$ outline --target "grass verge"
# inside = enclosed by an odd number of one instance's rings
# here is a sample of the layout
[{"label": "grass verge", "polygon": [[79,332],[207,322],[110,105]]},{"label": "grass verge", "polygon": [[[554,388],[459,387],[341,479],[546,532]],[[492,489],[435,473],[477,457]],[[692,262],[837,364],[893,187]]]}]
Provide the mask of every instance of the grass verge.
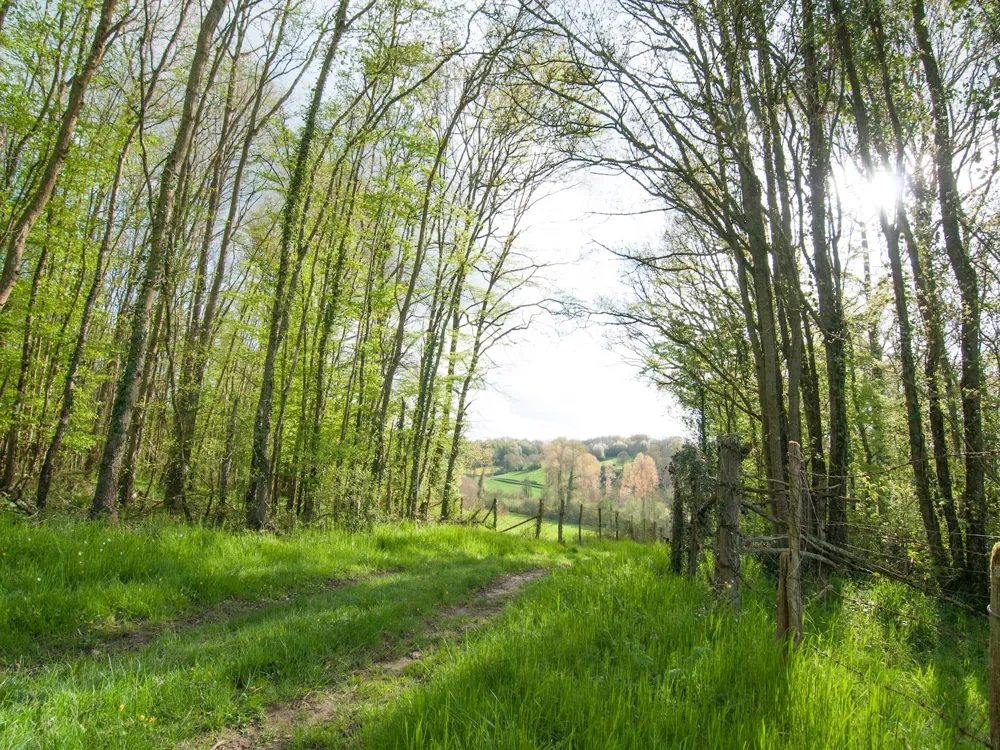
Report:
[{"label": "grass verge", "polygon": [[[351,737],[320,729],[298,737],[296,747],[354,747],[443,749],[630,748],[949,748],[978,746],[955,726],[985,735],[985,651],[973,641],[949,637],[930,625],[945,616],[930,603],[890,582],[877,581],[863,588],[843,584],[854,596],[888,604],[909,616],[890,615],[881,607],[848,606],[838,598],[807,602],[808,631],[805,645],[785,661],[774,640],[773,596],[749,592],[739,620],[717,606],[704,585],[668,575],[665,547],[625,544],[593,548],[574,568],[559,570],[510,608],[502,622],[475,635],[466,650],[444,653],[424,684],[415,683],[392,702],[373,700],[361,703]],[[952,622],[962,632],[983,636],[981,622]]]}]

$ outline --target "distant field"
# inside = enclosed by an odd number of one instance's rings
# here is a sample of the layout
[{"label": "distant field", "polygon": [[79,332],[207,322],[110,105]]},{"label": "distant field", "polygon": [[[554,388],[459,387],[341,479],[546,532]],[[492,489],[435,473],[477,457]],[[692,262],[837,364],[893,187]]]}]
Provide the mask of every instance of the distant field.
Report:
[{"label": "distant field", "polygon": [[[498,517],[497,529],[502,531],[532,517],[519,513],[509,512]],[[564,537],[569,543],[577,540],[577,518],[575,514],[568,513],[564,525]],[[558,540],[558,525],[557,521],[546,518],[542,522],[541,538],[545,540]],[[535,522],[530,522],[522,525],[506,533],[533,538],[535,531]],[[596,538],[596,532],[585,525],[583,531],[583,539]]]},{"label": "distant field", "polygon": [[488,476],[485,482],[485,489],[489,492],[511,495],[522,496],[525,479],[529,484],[530,497],[539,497],[542,493],[544,486],[544,468],[532,470],[510,472]]},{"label": "distant field", "polygon": [[[485,492],[511,496],[522,496],[524,481],[529,481],[529,495],[535,498],[540,497],[544,488],[545,476],[545,471],[542,467],[537,469],[508,472],[500,472],[487,475],[484,484]],[[624,464],[618,456],[601,461],[602,465],[609,464],[613,466],[617,472],[621,472]],[[473,475],[474,480],[478,481],[478,475]]]}]

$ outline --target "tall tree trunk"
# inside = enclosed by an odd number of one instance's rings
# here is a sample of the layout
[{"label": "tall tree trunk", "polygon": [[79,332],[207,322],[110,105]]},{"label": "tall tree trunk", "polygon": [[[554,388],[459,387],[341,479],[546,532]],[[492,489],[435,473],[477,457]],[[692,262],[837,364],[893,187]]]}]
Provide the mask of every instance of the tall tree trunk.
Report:
[{"label": "tall tree trunk", "polygon": [[[21,357],[13,415],[6,438],[5,458],[3,475],[0,481],[0,491],[7,492],[13,488],[17,472],[18,440],[27,388],[27,381],[32,360],[31,353],[33,342],[32,338],[35,310],[41,279],[48,260],[50,243],[48,237],[42,248],[33,278],[24,324]],[[51,215],[49,219],[51,227]]]},{"label": "tall tree trunk", "polygon": [[827,183],[829,172],[829,158],[820,93],[817,54],[816,25],[812,0],[802,0],[803,24],[803,53],[808,131],[809,156],[808,179],[810,196],[811,236],[819,300],[819,316],[824,338],[827,369],[830,432],[829,472],[827,518],[827,540],[843,546],[848,541],[846,487],[849,439],[846,387],[846,354],[847,330],[844,322],[839,285],[839,264],[827,241]]},{"label": "tall tree trunk", "polygon": [[[943,547],[939,522],[931,493],[927,470],[928,466],[917,385],[916,365],[914,357],[905,283],[903,276],[900,247],[900,226],[905,218],[900,185],[895,199],[896,221],[891,223],[885,209],[880,206],[878,211],[880,227],[886,242],[889,257],[900,340],[901,371],[905,400],[911,462],[919,506],[932,559],[939,577],[943,577],[948,564]],[[872,151],[872,137],[868,110],[854,60],[854,51],[844,12],[839,0],[830,0],[836,24],[836,34],[850,88],[852,106],[862,159],[867,179],[873,182],[876,172]],[[888,153],[882,152],[882,161],[888,161]]]},{"label": "tall tree trunk", "polygon": [[758,391],[760,395],[764,436],[766,443],[769,492],[780,533],[787,516],[787,485],[785,481],[783,427],[785,420],[782,393],[783,388],[778,356],[777,329],[773,291],[770,275],[770,250],[767,242],[761,185],[753,166],[738,56],[729,32],[730,24],[737,29],[741,25],[724,19],[721,24],[727,81],[732,94],[731,103],[735,120],[730,137],[739,174],[740,196],[745,241],[750,253],[750,272],[756,321],[748,320],[748,330],[752,330],[755,322],[760,347],[760,360],[758,364]]},{"label": "tall tree trunk", "polygon": [[36,504],[40,509],[46,506],[55,464],[64,438],[68,430],[75,400],[78,373],[89,336],[93,310],[101,290],[108,265],[107,256],[111,250],[116,211],[124,167],[132,141],[139,130],[135,125],[119,155],[114,179],[106,211],[107,217],[101,244],[98,251],[93,278],[84,305],[76,342],[64,380],[62,403],[56,429],[46,452],[40,473],[36,495]]},{"label": "tall tree trunk", "polygon": [[[282,211],[279,265],[271,311],[268,336],[259,397],[255,416],[249,482],[244,498],[247,527],[258,530],[264,527],[268,511],[270,480],[270,460],[268,452],[274,396],[275,365],[278,349],[283,338],[282,328],[290,303],[291,289],[287,289],[293,242],[301,221],[303,190],[323,94],[333,61],[346,28],[348,0],[340,0],[333,34],[314,88],[296,153],[296,157]],[[301,265],[302,251],[298,255],[298,265]]]},{"label": "tall tree trunk", "polygon": [[174,144],[162,168],[158,195],[150,231],[149,249],[141,286],[132,315],[132,330],[125,362],[119,377],[112,414],[90,513],[92,518],[103,518],[111,522],[117,522],[116,491],[139,386],[140,375],[148,350],[150,319],[159,289],[167,244],[167,230],[171,225],[179,172],[186,160],[195,128],[195,110],[199,99],[201,78],[209,57],[212,39],[228,0],[213,0],[203,17],[187,81],[182,111]]},{"label": "tall tree trunk", "polygon": [[941,77],[927,26],[924,0],[912,0],[913,27],[931,101],[931,112],[934,125],[934,156],[945,248],[958,284],[962,306],[960,340],[962,356],[961,395],[964,426],[965,460],[964,508],[967,520],[966,535],[967,566],[970,576],[980,579],[986,575],[987,568],[985,470],[984,442],[981,408],[981,394],[983,383],[980,347],[980,308],[978,275],[961,236],[961,200],[952,163],[953,155],[952,137],[948,109],[948,96]]}]

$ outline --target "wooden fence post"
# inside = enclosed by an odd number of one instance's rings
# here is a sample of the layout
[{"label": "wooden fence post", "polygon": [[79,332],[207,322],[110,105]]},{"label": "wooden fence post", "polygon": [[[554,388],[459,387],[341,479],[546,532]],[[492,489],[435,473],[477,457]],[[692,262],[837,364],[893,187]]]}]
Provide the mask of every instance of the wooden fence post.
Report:
[{"label": "wooden fence post", "polygon": [[801,643],[803,635],[803,608],[802,601],[800,539],[801,527],[802,471],[803,460],[801,446],[796,442],[790,441],[788,447],[788,470],[790,487],[788,529],[789,555],[787,585],[789,627],[794,629],[794,645]]},{"label": "wooden fence post", "polygon": [[989,650],[988,673],[990,733],[991,745],[995,748],[1000,748],[1000,542],[993,547],[990,564],[990,579],[991,583],[989,613]]},{"label": "wooden fence post", "polygon": [[788,554],[787,550],[781,553],[779,560],[779,574],[777,598],[776,627],[776,637],[779,642],[783,642],[788,638],[789,622],[789,618],[787,592]]},{"label": "wooden fence post", "polygon": [[498,505],[498,499],[494,497],[492,510],[493,514],[493,528],[495,531],[497,527]]},{"label": "wooden fence post", "polygon": [[615,510],[615,538],[616,542],[620,538],[619,533],[619,511]]},{"label": "wooden fence post", "polygon": [[599,540],[603,539],[602,522],[602,510],[599,505],[597,509],[598,513],[598,532]]},{"label": "wooden fence post", "polygon": [[579,509],[578,522],[578,543],[582,543],[582,522],[583,510],[584,508],[582,502]]},{"label": "wooden fence post", "polygon": [[728,598],[736,613],[741,609],[741,595],[739,586],[740,570],[740,505],[742,500],[741,479],[741,449],[738,435],[726,435],[719,438],[719,450],[717,487],[719,506],[719,519],[716,540],[714,585]]},{"label": "wooden fence post", "polygon": [[668,471],[672,479],[673,492],[672,519],[670,541],[671,545],[670,560],[670,566],[673,573],[680,576],[683,566],[683,548],[685,524],[684,515],[684,504],[682,488],[682,476],[672,461]]}]

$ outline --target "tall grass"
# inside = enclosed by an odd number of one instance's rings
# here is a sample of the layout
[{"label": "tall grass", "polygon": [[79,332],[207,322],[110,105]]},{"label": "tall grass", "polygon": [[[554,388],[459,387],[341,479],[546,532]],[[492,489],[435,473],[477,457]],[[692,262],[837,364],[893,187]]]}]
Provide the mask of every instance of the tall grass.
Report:
[{"label": "tall grass", "polygon": [[[465,652],[454,652],[429,683],[413,690],[393,706],[368,707],[361,744],[366,747],[427,749],[644,748],[955,748],[972,743],[952,726],[961,724],[982,735],[985,714],[984,651],[972,643],[941,635],[933,625],[941,613],[893,584],[878,581],[869,592],[850,587],[854,595],[886,600],[930,618],[927,627],[882,611],[810,601],[807,643],[786,661],[774,639],[773,603],[768,596],[747,595],[745,609],[738,619],[716,605],[704,584],[667,575],[665,549],[622,543],[610,554],[594,554],[571,569],[558,571],[508,612],[501,626],[482,632]],[[318,742],[304,738],[303,746],[339,745],[327,736]],[[913,696],[934,709],[930,711],[893,691]],[[960,621],[970,633],[982,626]],[[839,665],[813,648],[836,655]]]},{"label": "tall grass", "polygon": [[367,535],[333,530],[305,530],[281,537],[162,522],[115,528],[65,519],[37,526],[0,513],[0,659],[10,662],[41,659],[49,649],[78,649],[100,643],[104,636],[141,623],[149,624],[199,610],[229,598],[260,601],[316,591],[332,581],[388,568],[413,567],[463,548],[478,556],[531,555],[530,548],[515,539],[469,534],[465,530],[441,527],[422,531],[413,526],[385,527]]},{"label": "tall grass", "polygon": [[[162,573],[162,590],[170,592],[154,611],[161,615],[207,602],[184,588],[211,571],[230,582],[194,590],[215,596],[253,594],[262,583],[286,590],[371,566],[394,569],[390,576],[364,578],[345,588],[318,588],[283,597],[229,618],[164,632],[137,651],[71,654],[27,668],[12,664],[0,670],[0,748],[138,748],[171,747],[181,740],[260,717],[265,706],[344,679],[354,667],[374,657],[399,652],[420,632],[424,619],[446,604],[456,603],[500,573],[548,563],[562,554],[552,546],[538,546],[483,530],[441,527],[422,529],[408,526],[352,535],[318,531],[278,539],[164,525],[117,533],[82,523],[39,528],[8,522],[4,529],[8,537],[21,540],[17,560],[56,580],[21,604],[7,582],[28,583],[4,565],[4,600],[15,605],[18,620],[34,627],[43,622],[70,623],[95,606],[112,608],[134,601],[120,592],[145,590],[152,576]],[[101,563],[102,579],[120,583],[106,592],[74,569],[71,552],[90,548],[98,538],[119,562]],[[60,635],[50,635],[47,642],[61,647],[78,639],[64,627]],[[30,552],[29,538],[59,552],[49,558]],[[57,601],[75,609],[68,614],[45,610]],[[4,626],[3,638],[17,644],[17,635]],[[89,594],[101,600],[97,606],[84,601]]]}]

